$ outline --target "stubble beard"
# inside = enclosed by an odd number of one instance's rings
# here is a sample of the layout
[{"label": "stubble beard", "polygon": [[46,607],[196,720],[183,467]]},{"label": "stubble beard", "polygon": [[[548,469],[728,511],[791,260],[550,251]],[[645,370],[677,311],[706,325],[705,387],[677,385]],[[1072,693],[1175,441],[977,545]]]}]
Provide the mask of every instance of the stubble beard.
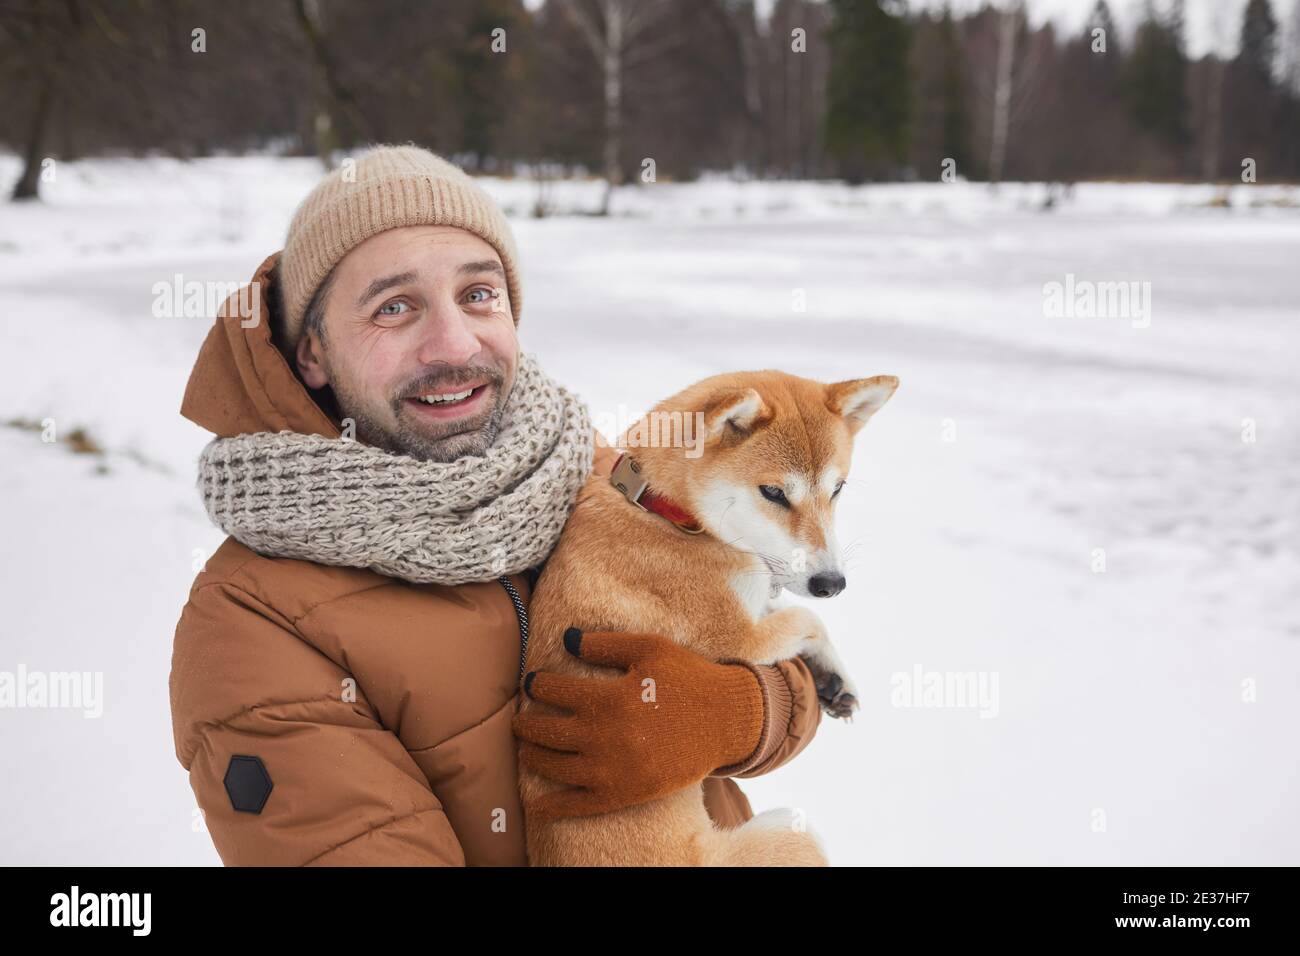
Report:
[{"label": "stubble beard", "polygon": [[[494,443],[500,431],[508,394],[505,388],[503,371],[489,366],[478,366],[434,370],[404,383],[388,401],[396,428],[373,413],[348,385],[346,377],[338,377],[326,354],[323,361],[342,417],[354,420],[356,438],[366,444],[423,461],[446,463],[467,456],[482,457]],[[462,384],[486,378],[493,385],[494,403],[490,410],[467,421],[414,423],[411,419],[412,411],[406,407],[405,397],[419,390]]]}]

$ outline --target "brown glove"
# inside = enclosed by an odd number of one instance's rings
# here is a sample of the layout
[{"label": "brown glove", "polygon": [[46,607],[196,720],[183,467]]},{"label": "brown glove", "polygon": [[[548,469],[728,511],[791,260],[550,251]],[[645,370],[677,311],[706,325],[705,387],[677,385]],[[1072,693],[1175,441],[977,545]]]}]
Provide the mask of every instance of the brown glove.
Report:
[{"label": "brown glove", "polygon": [[756,674],[743,663],[716,663],[657,634],[582,631],[571,627],[563,637],[567,650],[588,664],[625,669],[620,676],[587,678],[550,672],[529,672],[524,679],[524,692],[534,699],[570,712],[561,716],[531,711],[514,715],[512,726],[520,741],[520,759],[523,767],[571,788],[546,794],[529,812],[554,818],[604,813],[656,799],[699,782],[719,768],[743,761],[758,748],[765,718],[763,693]]}]

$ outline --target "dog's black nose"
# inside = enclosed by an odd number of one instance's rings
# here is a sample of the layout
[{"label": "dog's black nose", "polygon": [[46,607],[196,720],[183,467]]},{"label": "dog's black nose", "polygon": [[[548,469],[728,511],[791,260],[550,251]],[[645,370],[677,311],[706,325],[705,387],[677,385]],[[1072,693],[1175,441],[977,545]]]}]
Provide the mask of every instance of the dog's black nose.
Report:
[{"label": "dog's black nose", "polygon": [[824,572],[812,576],[809,581],[809,589],[812,595],[819,598],[835,596],[845,589],[846,583],[844,576],[836,572]]}]

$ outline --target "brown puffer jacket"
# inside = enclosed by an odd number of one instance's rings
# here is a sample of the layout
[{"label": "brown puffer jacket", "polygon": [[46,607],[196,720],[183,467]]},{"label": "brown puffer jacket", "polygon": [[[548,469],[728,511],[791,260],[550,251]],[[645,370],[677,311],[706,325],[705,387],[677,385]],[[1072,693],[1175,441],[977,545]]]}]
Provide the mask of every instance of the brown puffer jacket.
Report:
[{"label": "brown puffer jacket", "polygon": [[[186,770],[218,853],[226,865],[526,865],[522,812],[516,786],[516,740],[512,732],[521,662],[521,621],[530,593],[530,575],[454,587],[412,584],[364,570],[263,557],[228,537],[197,577],[175,632],[170,687],[175,753]],[[339,425],[317,405],[273,343],[268,320],[244,329],[233,296],[202,347],[185,393],[181,414],[219,436],[281,429],[339,437]],[[798,660],[758,669],[768,705],[767,725],[755,755],[731,773],[756,777],[786,762],[807,745],[821,718],[807,665]],[[714,776],[705,781],[708,811],[720,825],[735,826],[752,816],[748,802],[732,778]],[[279,254],[267,258],[254,277],[261,290],[261,317],[269,316],[270,270]],[[614,450],[598,449],[597,468],[610,469]]]}]

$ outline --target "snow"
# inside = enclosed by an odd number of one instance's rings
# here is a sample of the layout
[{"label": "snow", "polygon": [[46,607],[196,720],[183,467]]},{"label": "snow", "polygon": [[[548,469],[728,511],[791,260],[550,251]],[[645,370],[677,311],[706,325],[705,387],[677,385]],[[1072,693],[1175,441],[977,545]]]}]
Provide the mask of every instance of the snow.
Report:
[{"label": "snow", "polygon": [[[531,219],[532,182],[483,180],[513,216],[524,272],[523,345],[610,420],[716,371],[772,366],[825,380],[899,374],[900,391],[862,433],[838,519],[849,590],[818,607],[863,697],[863,709],[851,725],[824,718],[815,741],[785,769],[741,783],[755,809],[798,807],[838,864],[1296,864],[1299,860],[1300,601],[1300,342],[1294,274],[1300,251],[1300,189],[1259,184],[1234,186],[1220,209],[1214,185],[1084,184],[1047,212],[1042,184],[976,184],[662,183],[619,190],[611,219],[575,215],[599,204],[599,181],[554,183],[557,217]],[[177,411],[208,317],[154,317],[155,283],[246,281],[266,254],[279,248],[292,210],[321,172],[311,160],[251,158],[100,160],[61,164],[42,204],[0,205],[0,422],[53,420],[61,437],[80,425],[108,454],[80,455],[30,429],[0,426],[0,506],[11,547],[1,569],[8,605],[0,668],[104,673],[103,717],[56,709],[0,710],[0,734],[11,769],[0,784],[0,864],[217,864],[173,748],[166,692],[172,631],[196,567],[220,542],[193,489],[195,459],[207,436]],[[1151,283],[1150,326],[1127,318],[1051,318],[1044,313],[1044,284],[1076,281]],[[894,706],[895,685],[917,670],[997,679],[996,716],[971,708]],[[17,178],[17,160],[1,156],[0,190]]]}]

